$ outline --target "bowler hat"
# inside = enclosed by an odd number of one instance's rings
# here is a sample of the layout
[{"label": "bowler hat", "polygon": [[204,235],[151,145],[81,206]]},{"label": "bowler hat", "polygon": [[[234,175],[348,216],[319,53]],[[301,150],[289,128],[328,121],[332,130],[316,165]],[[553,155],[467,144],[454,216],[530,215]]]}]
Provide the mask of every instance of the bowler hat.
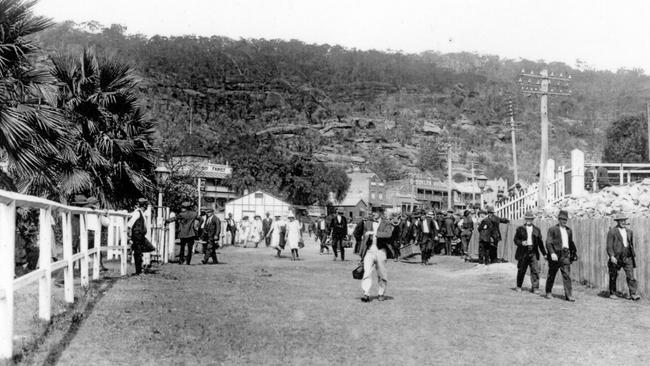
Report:
[{"label": "bowler hat", "polygon": [[535,217],[535,216],[532,211],[526,211],[526,213],[524,215],[524,219],[534,219]]},{"label": "bowler hat", "polygon": [[561,210],[558,215],[558,220],[562,219],[567,220],[568,220],[568,212],[564,210]]},{"label": "bowler hat", "polygon": [[627,220],[628,218],[622,213],[617,213],[613,220],[616,221]]}]

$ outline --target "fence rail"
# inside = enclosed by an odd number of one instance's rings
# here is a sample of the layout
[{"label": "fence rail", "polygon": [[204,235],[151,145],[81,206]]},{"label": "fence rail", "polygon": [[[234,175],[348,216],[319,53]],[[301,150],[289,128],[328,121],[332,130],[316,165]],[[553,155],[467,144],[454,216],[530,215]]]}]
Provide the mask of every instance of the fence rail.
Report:
[{"label": "fence rail", "polygon": [[[574,240],[577,246],[578,260],[572,264],[572,280],[603,290],[607,290],[609,286],[606,247],[606,238],[608,229],[616,224],[609,218],[599,218],[597,219],[571,219],[567,224],[573,231]],[[650,240],[650,217],[640,217],[627,220],[630,224],[629,228],[634,232],[634,238],[637,267],[635,271],[638,284],[638,293],[642,296],[650,296],[650,250],[647,244]],[[500,227],[503,239],[498,246],[498,257],[511,262],[515,262],[514,256],[516,248],[514,244],[515,229],[524,222],[517,220],[507,225],[502,223]],[[535,220],[535,225],[540,227],[545,242],[548,228],[558,223],[553,220]],[[478,254],[478,232],[474,231],[469,247],[470,253]],[[624,275],[618,277],[617,287],[620,291],[627,292],[627,285]],[[546,275],[548,267],[546,261],[542,260],[542,275]]]},{"label": "fence rail", "polygon": [[[75,262],[79,263],[81,287],[89,287],[89,262],[92,266],[92,280],[99,280],[100,254],[109,250],[120,258],[120,274],[124,276],[127,271],[127,224],[128,213],[119,211],[101,211],[77,207],[68,206],[41,198],[0,190],[0,254],[0,360],[9,359],[13,354],[14,309],[14,291],[30,284],[39,282],[39,318],[45,321],[51,321],[52,272],[63,269],[64,297],[67,303],[74,303],[74,274],[73,267]],[[15,279],[16,206],[40,209],[38,236],[39,260],[38,269]],[[89,250],[87,220],[93,216],[98,221],[105,212],[108,216],[108,245],[102,247],[99,232],[94,235],[94,248]],[[51,227],[53,211],[60,213],[62,223],[63,241],[63,259],[52,263],[52,247],[54,243],[53,231]],[[80,247],[78,253],[73,253],[72,215],[79,215],[79,237]]]}]

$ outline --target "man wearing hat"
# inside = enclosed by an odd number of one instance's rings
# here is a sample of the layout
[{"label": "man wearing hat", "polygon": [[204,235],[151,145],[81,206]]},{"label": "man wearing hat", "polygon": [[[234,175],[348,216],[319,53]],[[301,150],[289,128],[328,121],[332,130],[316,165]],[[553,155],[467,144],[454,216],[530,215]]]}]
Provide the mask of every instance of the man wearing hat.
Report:
[{"label": "man wearing hat", "polygon": [[353,231],[353,236],[355,240],[354,253],[359,255],[360,251],[361,244],[363,237],[364,233],[366,232],[365,227],[367,221],[367,217],[365,215],[365,211],[360,209],[355,227]]},{"label": "man wearing hat", "polygon": [[[197,232],[196,227],[200,224],[198,221],[198,216],[196,212],[191,209],[191,204],[186,201],[181,203],[181,212],[177,215],[166,220],[166,224],[175,220],[179,226],[178,233],[180,240],[180,245],[179,264],[182,264],[186,259],[186,264],[190,266],[193,251],[192,250]],[[187,257],[185,257],[185,249],[187,246]]]},{"label": "man wearing hat", "polygon": [[633,234],[632,230],[626,228],[626,223],[627,217],[621,213],[615,215],[616,226],[610,229],[607,235],[607,248],[609,276],[609,297],[613,299],[617,299],[616,292],[616,283],[619,270],[623,268],[625,273],[631,300],[640,300],[640,296],[636,294],[637,288],[637,282],[634,276],[634,268],[636,268]]},{"label": "man wearing hat", "polygon": [[572,231],[566,224],[568,220],[568,214],[565,210],[560,210],[558,217],[559,224],[548,229],[546,244],[547,254],[549,262],[549,266],[546,284],[546,298],[550,299],[556,274],[560,270],[562,274],[564,287],[565,297],[567,301],[574,302],[575,300],[572,295],[572,286],[570,274],[570,267],[571,263],[577,260],[577,250],[573,240]]},{"label": "man wearing hat", "polygon": [[498,244],[501,239],[501,235],[499,227],[500,223],[509,223],[509,219],[500,218],[495,215],[493,206],[486,206],[487,216],[480,222],[478,230],[479,232],[479,263],[486,264],[495,263],[497,259],[497,252]]},{"label": "man wearing hat", "polygon": [[343,209],[337,209],[336,214],[332,219],[330,223],[330,234],[332,238],[332,246],[334,254],[333,260],[335,261],[338,255],[338,251],[340,250],[341,256],[341,261],[345,261],[345,253],[343,243],[347,236],[347,220],[345,216],[343,216]]},{"label": "man wearing hat", "polygon": [[423,211],[420,220],[421,222],[416,226],[419,233],[419,240],[421,251],[421,265],[428,265],[430,259],[433,255],[435,242],[438,238],[439,226],[435,220],[433,211],[429,211],[425,215]]},{"label": "man wearing hat", "polygon": [[262,221],[262,231],[264,238],[266,247],[269,247],[270,243],[270,236],[267,235],[271,228],[273,220],[271,219],[269,211],[268,213],[267,211],[265,217]]},{"label": "man wearing hat", "polygon": [[218,264],[218,259],[216,253],[218,247],[219,238],[221,230],[221,221],[214,214],[214,209],[205,209],[206,217],[203,230],[203,239],[205,242],[203,245],[204,258],[202,262],[203,264],[207,264],[209,259],[212,258],[214,264]]},{"label": "man wearing hat", "polygon": [[540,251],[546,257],[546,250],[543,243],[540,229],[532,223],[535,217],[531,211],[527,211],[524,216],[525,224],[517,228],[514,237],[514,243],[516,247],[515,258],[518,262],[518,269],[516,281],[516,291],[521,292],[524,278],[529,266],[530,267],[531,287],[531,292],[539,295],[539,275],[540,267],[539,263],[540,255]]},{"label": "man wearing hat", "polygon": [[453,210],[449,209],[446,215],[444,220],[442,229],[444,236],[446,246],[445,247],[445,255],[451,255],[452,240],[456,235],[456,225],[455,220],[453,214]]},{"label": "man wearing hat", "polygon": [[329,255],[329,249],[326,244],[327,238],[328,226],[325,214],[321,214],[320,219],[316,223],[316,231],[318,239],[320,242],[320,254],[324,254],[326,250]]},{"label": "man wearing hat", "polygon": [[144,198],[139,198],[137,204],[136,209],[131,213],[129,221],[127,223],[128,235],[132,243],[132,250],[135,267],[135,275],[140,275],[142,271],[143,255],[142,251],[148,230],[148,224],[144,214],[148,204],[148,200]]},{"label": "man wearing hat", "polygon": [[237,227],[236,223],[232,216],[232,213],[228,213],[228,216],[226,220],[226,230],[231,236],[231,245],[234,246],[236,237]]},{"label": "man wearing hat", "polygon": [[379,212],[373,212],[373,221],[371,221],[371,229],[365,233],[367,249],[363,251],[363,255],[362,259],[364,267],[364,274],[361,283],[363,294],[361,298],[361,302],[369,302],[370,298],[369,293],[372,286],[375,270],[377,275],[378,300],[383,302],[387,284],[387,273],[386,266],[388,242],[392,236],[393,226],[388,220],[382,217],[381,207]]}]

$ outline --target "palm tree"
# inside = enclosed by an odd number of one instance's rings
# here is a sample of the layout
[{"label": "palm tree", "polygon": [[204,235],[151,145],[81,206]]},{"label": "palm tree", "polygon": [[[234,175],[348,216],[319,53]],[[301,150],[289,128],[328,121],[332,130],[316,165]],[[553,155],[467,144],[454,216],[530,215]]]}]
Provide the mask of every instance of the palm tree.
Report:
[{"label": "palm tree", "polygon": [[154,124],[146,118],[138,103],[137,94],[137,79],[131,67],[114,57],[98,57],[93,49],[85,49],[81,55],[59,55],[52,58],[53,65],[52,74],[60,82],[58,103],[74,126],[71,135],[78,160],[73,164],[65,164],[59,168],[65,172],[61,184],[61,191],[66,195],[82,192],[94,195],[108,207],[124,204],[144,194],[152,188]]},{"label": "palm tree", "polygon": [[[69,148],[66,132],[66,120],[56,106],[56,89],[52,75],[48,73],[46,68],[37,67],[35,59],[40,48],[30,36],[45,29],[53,23],[48,19],[32,15],[31,9],[35,3],[18,0],[0,0],[0,147],[9,164],[9,170],[16,179],[19,189],[30,191],[29,186],[35,182],[51,187],[57,184],[57,174],[51,166],[66,159],[74,160],[74,156]],[[2,184],[2,188],[7,189],[16,188],[9,184]],[[3,176],[1,180],[6,181],[7,176]]]}]

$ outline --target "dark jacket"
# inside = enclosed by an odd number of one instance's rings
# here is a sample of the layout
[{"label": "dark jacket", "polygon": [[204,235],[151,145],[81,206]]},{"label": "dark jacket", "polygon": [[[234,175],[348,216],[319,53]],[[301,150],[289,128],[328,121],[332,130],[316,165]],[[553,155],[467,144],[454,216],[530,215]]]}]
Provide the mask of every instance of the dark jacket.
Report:
[{"label": "dark jacket", "polygon": [[[515,254],[515,259],[518,261],[522,260],[525,253],[524,243],[526,243],[528,238],[528,234],[526,229],[526,225],[522,225],[517,228],[515,234],[514,239],[514,243],[517,248]],[[540,250],[543,255],[547,255],[542,238],[541,231],[537,226],[533,225],[532,236],[533,252],[538,260],[540,259]]]},{"label": "dark jacket", "polygon": [[[393,231],[393,226],[388,219],[381,218],[379,222],[379,226],[377,230],[377,248],[381,250],[382,249],[388,249],[392,235]],[[360,254],[363,258],[368,248],[370,248],[372,241],[372,235],[366,235],[364,234],[361,245],[360,250]],[[372,227],[373,221],[369,220],[366,223],[366,231],[372,231]]]},{"label": "dark jacket", "polygon": [[483,219],[479,225],[479,241],[490,242],[497,244],[501,239],[501,234],[499,224],[502,223],[509,223],[509,219],[500,218],[493,214],[491,214]]},{"label": "dark jacket", "polygon": [[424,227],[422,222],[420,228],[422,230],[422,234],[421,237],[424,238],[426,237],[432,239],[437,236],[438,236],[439,232],[439,230],[435,228],[437,227],[437,223],[433,218],[425,217],[422,221],[426,220],[429,231],[428,237],[424,232],[423,233]]},{"label": "dark jacket", "polygon": [[176,221],[178,224],[178,237],[182,239],[187,238],[191,238],[196,237],[197,233],[195,229],[195,223],[198,219],[198,215],[195,211],[187,210],[188,211],[183,211],[174,217],[166,220],[167,222]]},{"label": "dark jacket", "polygon": [[218,241],[221,231],[221,223],[219,218],[213,215],[206,219],[203,231],[203,240],[207,241],[212,240]]},{"label": "dark jacket", "polygon": [[[614,227],[609,230],[607,237],[607,253],[609,257],[614,257],[618,260],[622,259],[623,255],[625,252],[625,248],[623,244],[623,239],[621,235],[618,227]],[[635,253],[633,241],[633,234],[632,230],[626,228],[628,246],[629,250],[629,254],[633,260],[634,267],[636,267],[635,257]]]},{"label": "dark jacket", "polygon": [[266,235],[270,230],[273,220],[270,218],[264,218],[262,221],[262,230],[264,235]]},{"label": "dark jacket", "polygon": [[[552,227],[548,230],[546,242],[547,256],[550,261],[551,254],[556,253],[559,257],[562,250],[562,242],[559,223],[558,225]],[[572,230],[568,227],[566,227],[569,245],[570,258],[572,262],[577,260],[577,249],[573,240],[572,234]]]},{"label": "dark jacket", "polygon": [[445,237],[451,237],[456,236],[456,226],[454,218],[451,216],[449,216],[444,219],[444,224],[441,230],[442,230]]},{"label": "dark jacket", "polygon": [[401,222],[400,223],[400,241],[405,244],[408,244],[411,239],[413,230],[413,223],[408,221],[409,220],[405,220]]},{"label": "dark jacket", "polygon": [[339,216],[335,216],[331,219],[330,224],[329,232],[330,232],[333,240],[345,239],[347,236],[347,221],[345,216],[341,215],[339,220]]}]

